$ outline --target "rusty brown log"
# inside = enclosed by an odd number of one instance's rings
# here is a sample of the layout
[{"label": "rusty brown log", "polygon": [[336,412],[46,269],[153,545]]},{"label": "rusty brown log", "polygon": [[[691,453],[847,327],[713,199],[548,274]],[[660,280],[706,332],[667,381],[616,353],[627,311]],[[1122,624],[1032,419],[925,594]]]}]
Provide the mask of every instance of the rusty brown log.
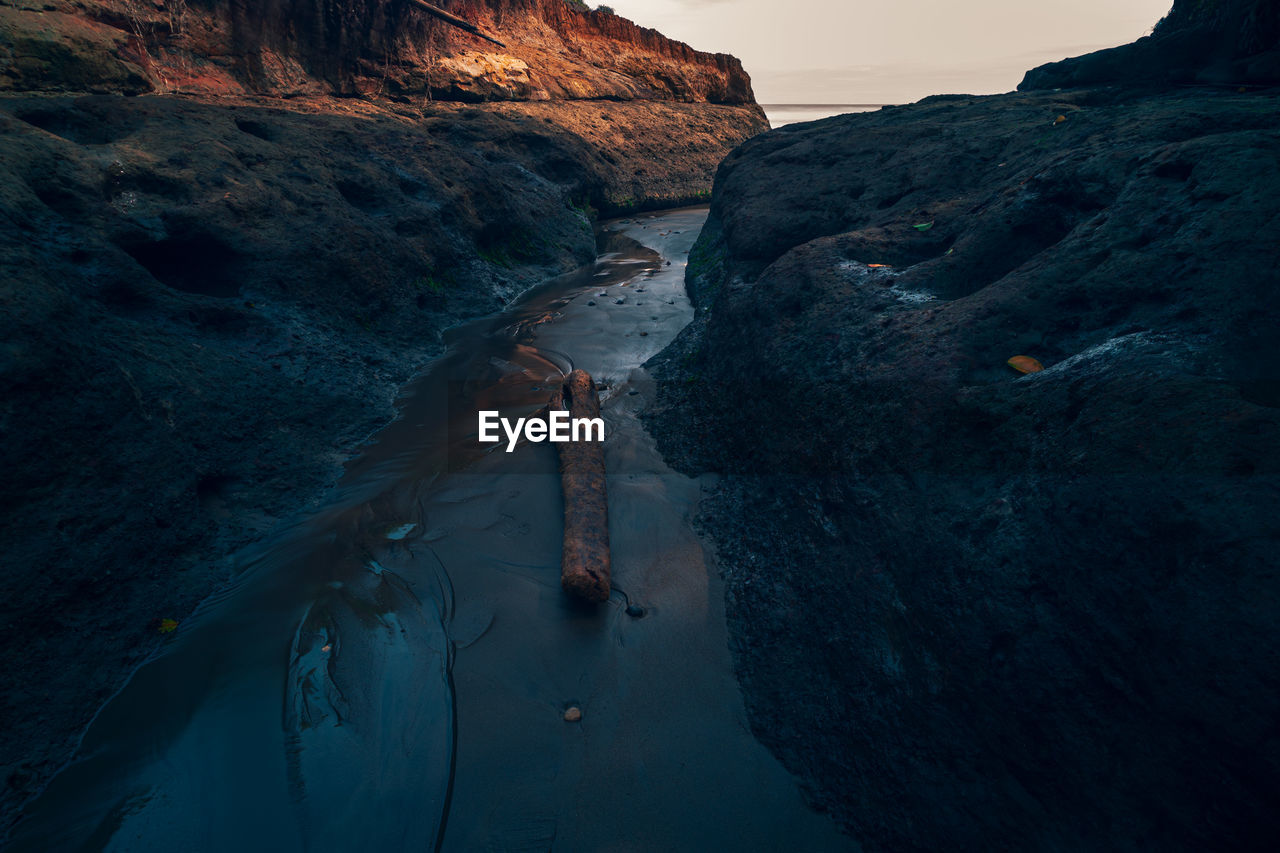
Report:
[{"label": "rusty brown log", "polygon": [[423,0],[411,0],[409,1],[427,13],[454,26],[478,36],[501,47],[507,47],[504,43],[482,32],[477,26],[466,20],[428,3]]},{"label": "rusty brown log", "polygon": [[[561,584],[567,592],[590,601],[602,602],[609,598],[611,567],[608,522],[608,513],[603,446],[599,441],[569,441],[558,443],[564,503],[564,527]],[[590,375],[583,370],[574,370],[564,380],[550,403],[550,408],[568,410],[571,419],[600,417],[599,401],[595,385]]]}]

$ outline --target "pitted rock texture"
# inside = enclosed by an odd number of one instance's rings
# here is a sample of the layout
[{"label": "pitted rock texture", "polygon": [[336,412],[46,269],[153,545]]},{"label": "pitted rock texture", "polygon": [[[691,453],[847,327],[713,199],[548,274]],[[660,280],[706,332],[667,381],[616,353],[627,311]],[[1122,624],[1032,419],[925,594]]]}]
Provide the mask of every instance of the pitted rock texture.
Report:
[{"label": "pitted rock texture", "polygon": [[[1272,359],[1280,314],[1280,154],[1277,94],[1208,90],[1139,95],[1115,89],[1029,96],[951,97],[784,128],[749,140],[718,171],[710,220],[692,254],[687,278],[700,315],[657,363],[664,403],[647,420],[665,452],[689,470],[723,474],[701,518],[727,579],[732,641],[754,731],[805,781],[812,798],[872,850],[1264,849],[1280,830],[1280,683],[1275,674],[1280,652],[1280,391]],[[1038,358],[1046,370],[1022,376],[1005,363],[1016,354]]]}]

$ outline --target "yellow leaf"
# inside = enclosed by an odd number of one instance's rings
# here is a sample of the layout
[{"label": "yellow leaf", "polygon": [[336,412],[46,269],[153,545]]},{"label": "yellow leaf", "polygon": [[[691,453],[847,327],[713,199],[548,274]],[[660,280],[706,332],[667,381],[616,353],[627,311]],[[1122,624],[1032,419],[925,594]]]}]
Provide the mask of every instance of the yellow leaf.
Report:
[{"label": "yellow leaf", "polygon": [[1065,122],[1067,119],[1065,115],[1058,115],[1053,122],[1055,126]]},{"label": "yellow leaf", "polygon": [[157,629],[159,633],[165,634],[172,633],[178,626],[178,621],[170,618],[166,618],[161,620]]},{"label": "yellow leaf", "polygon": [[1007,362],[1008,365],[1019,372],[1025,374],[1038,372],[1044,369],[1043,365],[1036,359],[1025,355],[1020,355],[1010,358]]},{"label": "yellow leaf", "polygon": [[884,264],[867,264],[867,268],[871,269],[888,268],[890,267],[890,265]]}]

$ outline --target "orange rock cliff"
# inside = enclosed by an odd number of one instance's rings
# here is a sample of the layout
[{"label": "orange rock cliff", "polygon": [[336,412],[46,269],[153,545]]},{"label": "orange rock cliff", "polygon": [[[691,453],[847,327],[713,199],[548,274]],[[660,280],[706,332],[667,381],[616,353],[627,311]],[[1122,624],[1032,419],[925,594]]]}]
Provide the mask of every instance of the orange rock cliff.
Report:
[{"label": "orange rock cliff", "polygon": [[648,100],[745,105],[754,103],[749,77],[734,56],[701,52],[607,11],[586,10],[563,0],[441,0],[437,5],[470,22],[503,43],[503,48],[433,17],[409,0],[276,0],[254,4],[241,0],[58,0],[48,3],[0,3],[0,28],[9,44],[0,61],[0,89],[137,93],[159,91],[199,94],[363,95],[467,101],[520,100]]}]

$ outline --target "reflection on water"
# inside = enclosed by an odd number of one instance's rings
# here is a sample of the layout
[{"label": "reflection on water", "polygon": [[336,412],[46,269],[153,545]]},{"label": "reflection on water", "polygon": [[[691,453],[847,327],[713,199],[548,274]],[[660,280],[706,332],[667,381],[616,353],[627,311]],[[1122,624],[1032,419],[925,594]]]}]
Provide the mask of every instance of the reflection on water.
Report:
[{"label": "reflection on water", "polygon": [[[306,850],[637,849],[775,845],[798,839],[829,849],[842,844],[827,822],[807,811],[790,779],[748,732],[727,649],[720,588],[689,525],[702,485],[668,470],[636,418],[647,385],[639,365],[668,343],[693,315],[683,291],[683,261],[707,212],[697,208],[618,222],[597,264],[539,286],[508,311],[451,330],[447,350],[402,396],[402,415],[351,463],[328,505],[237,557],[244,569],[235,585],[204,602],[161,655],[143,667],[95,719],[75,760],[28,809],[11,840],[13,850]],[[577,607],[558,590],[562,502],[553,446],[523,444],[511,455],[474,441],[477,409],[521,417],[544,405],[558,379],[574,366],[589,370],[604,386],[614,576],[623,593],[603,607]],[[624,595],[644,605],[645,619],[627,617],[620,602]],[[583,707],[581,723],[564,722],[566,704]]]}]

